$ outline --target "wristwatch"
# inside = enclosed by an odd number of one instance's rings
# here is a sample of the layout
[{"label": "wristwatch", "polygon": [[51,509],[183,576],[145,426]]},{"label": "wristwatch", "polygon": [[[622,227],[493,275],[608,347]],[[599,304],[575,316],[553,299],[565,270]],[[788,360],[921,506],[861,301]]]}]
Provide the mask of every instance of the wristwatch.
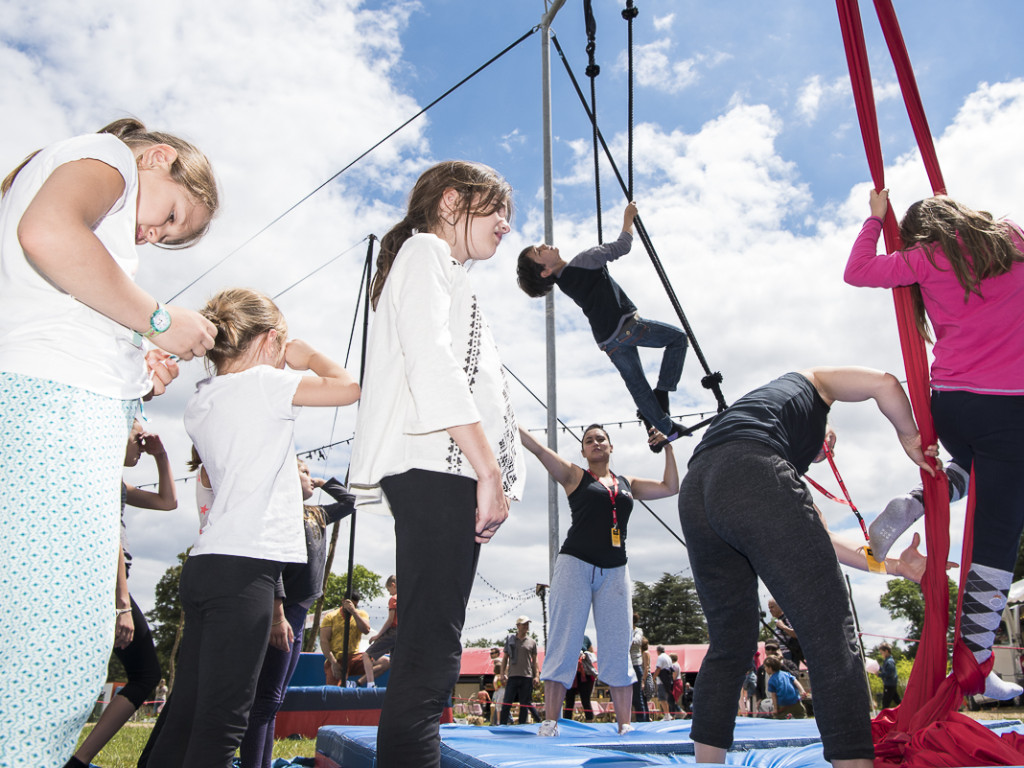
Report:
[{"label": "wristwatch", "polygon": [[147,339],[151,338],[168,330],[171,325],[171,316],[163,304],[158,302],[157,309],[150,315],[150,330],[146,331],[143,335]]}]

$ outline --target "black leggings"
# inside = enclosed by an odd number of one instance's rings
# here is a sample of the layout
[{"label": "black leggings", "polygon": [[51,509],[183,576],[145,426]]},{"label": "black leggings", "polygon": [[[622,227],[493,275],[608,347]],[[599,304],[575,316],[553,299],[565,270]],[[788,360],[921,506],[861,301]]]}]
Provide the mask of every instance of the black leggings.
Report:
[{"label": "black leggings", "polygon": [[230,764],[245,732],[259,674],[268,643],[272,618],[275,583],[282,570],[282,563],[246,557],[210,554],[190,556],[183,567],[179,589],[186,620],[173,696],[173,705],[167,704],[163,727],[149,758],[149,764],[155,768],[223,768]]},{"label": "black leggings", "polygon": [[377,764],[380,768],[440,766],[439,719],[458,680],[462,650],[461,637],[466,607],[475,576],[480,547],[475,541],[476,481],[465,477],[423,470],[414,470],[383,478],[381,485],[394,517],[396,537],[396,577],[402,592],[396,608],[400,625],[377,735]]},{"label": "black leggings", "polygon": [[145,703],[161,678],[161,669],[157,655],[152,634],[144,615],[134,599],[130,595],[131,611],[134,628],[133,639],[126,648],[114,648],[113,652],[124,667],[128,680],[127,684],[119,690],[118,695],[125,697],[138,709]]}]

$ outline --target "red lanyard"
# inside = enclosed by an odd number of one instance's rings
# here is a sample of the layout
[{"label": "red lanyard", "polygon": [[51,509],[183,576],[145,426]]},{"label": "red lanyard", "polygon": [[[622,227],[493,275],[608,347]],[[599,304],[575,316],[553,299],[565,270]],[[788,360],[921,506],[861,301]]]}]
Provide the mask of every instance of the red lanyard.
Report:
[{"label": "red lanyard", "polygon": [[609,489],[592,471],[588,469],[588,473],[608,492],[610,498],[612,509],[612,518],[613,528],[617,528],[616,498],[618,493],[618,481],[616,476],[612,472],[613,487]]},{"label": "red lanyard", "polygon": [[827,459],[838,482],[846,498],[845,501],[836,497],[808,476],[804,476],[807,481],[817,490],[831,500],[843,504],[847,504],[851,509],[855,515],[865,536],[865,540],[869,542],[869,536],[865,522],[852,500],[847,488],[839,472],[834,460],[834,455],[826,439],[823,444],[823,448]]}]

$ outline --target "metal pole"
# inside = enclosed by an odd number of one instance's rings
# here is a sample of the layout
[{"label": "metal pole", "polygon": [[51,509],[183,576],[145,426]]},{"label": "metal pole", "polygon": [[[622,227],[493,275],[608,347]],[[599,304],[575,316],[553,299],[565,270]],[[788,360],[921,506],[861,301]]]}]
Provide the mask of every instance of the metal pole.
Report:
[{"label": "metal pole", "polygon": [[[544,209],[544,243],[553,245],[553,191],[552,148],[553,136],[551,110],[550,65],[550,23],[566,0],[545,1],[547,9],[541,21],[542,108]],[[550,449],[557,452],[557,414],[554,291],[545,298],[547,409],[547,444]],[[559,547],[559,529],[558,484],[549,475],[548,484],[548,515],[549,577],[553,578],[554,567]]]}]

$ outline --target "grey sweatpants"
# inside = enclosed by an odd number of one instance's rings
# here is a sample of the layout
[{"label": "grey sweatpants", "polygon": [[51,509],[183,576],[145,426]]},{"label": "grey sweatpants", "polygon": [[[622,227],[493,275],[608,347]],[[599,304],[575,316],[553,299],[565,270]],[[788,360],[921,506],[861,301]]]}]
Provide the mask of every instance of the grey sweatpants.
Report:
[{"label": "grey sweatpants", "polygon": [[609,569],[599,568],[570,555],[559,554],[556,560],[550,593],[550,628],[541,677],[569,688],[575,676],[586,625],[592,606],[596,628],[599,678],[609,686],[630,686],[637,680],[629,656],[632,633],[631,583],[627,565]]},{"label": "grey sweatpants", "polygon": [[692,461],[679,494],[680,517],[696,586],[709,628],[710,646],[696,681],[691,739],[726,750],[732,743],[737,703],[744,677],[756,648],[759,625],[758,576],[792,622],[807,659],[814,699],[814,710],[826,760],[873,758],[869,692],[858,652],[846,588],[831,542],[813,507],[811,496],[793,466],[762,442],[739,440],[705,450]]}]

